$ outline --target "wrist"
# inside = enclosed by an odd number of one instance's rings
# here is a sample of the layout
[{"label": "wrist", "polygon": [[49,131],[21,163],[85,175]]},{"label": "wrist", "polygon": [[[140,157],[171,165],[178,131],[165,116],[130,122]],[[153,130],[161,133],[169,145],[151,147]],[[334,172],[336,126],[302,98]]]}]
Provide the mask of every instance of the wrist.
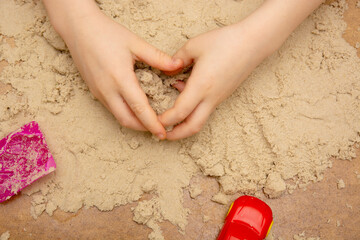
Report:
[{"label": "wrist", "polygon": [[232,45],[235,52],[240,53],[242,57],[246,58],[248,63],[248,67],[252,66],[256,66],[273,52],[274,47],[272,42],[265,39],[257,29],[258,27],[253,26],[244,21],[242,21],[236,24],[228,26],[228,39],[234,43]]},{"label": "wrist", "polygon": [[261,6],[245,19],[236,25],[246,34],[252,43],[257,49],[258,51],[263,53],[267,56],[271,55],[274,52],[283,44],[288,37],[304,19],[316,9],[324,0],[313,0],[309,1],[305,0],[294,0],[290,1],[282,0],[266,0]]},{"label": "wrist", "polygon": [[77,1],[69,0],[43,0],[43,2],[47,11],[50,21],[53,26],[55,30],[64,40],[74,26],[85,20],[90,16],[92,16],[100,11],[94,0],[75,0]]}]

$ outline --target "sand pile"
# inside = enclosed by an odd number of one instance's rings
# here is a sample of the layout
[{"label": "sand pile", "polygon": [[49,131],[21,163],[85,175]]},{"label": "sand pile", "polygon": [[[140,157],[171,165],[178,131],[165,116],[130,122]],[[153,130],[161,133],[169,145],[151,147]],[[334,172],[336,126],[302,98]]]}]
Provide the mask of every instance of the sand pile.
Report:
[{"label": "sand pile", "polygon": [[[29,188],[28,193],[33,193],[32,215],[37,218],[44,211],[51,215],[57,208],[70,212],[94,206],[105,212],[118,206],[139,200],[144,193],[152,194],[152,199],[141,201],[134,209],[134,221],[145,224],[154,230],[149,237],[153,239],[162,239],[158,222],[168,220],[184,232],[189,211],[183,207],[183,189],[187,187],[192,176],[201,173],[216,178],[221,186],[220,193],[213,197],[215,201],[226,203],[228,198],[225,194],[242,193],[257,194],[263,191],[270,197],[276,197],[312,182],[321,180],[325,169],[331,166],[329,158],[333,156],[345,159],[354,157],[353,144],[359,141],[360,121],[360,61],[354,49],[342,39],[341,35],[346,26],[341,17],[345,7],[344,2],[334,3],[330,6],[324,5],[300,26],[278,52],[261,64],[235,93],[218,107],[201,133],[191,138],[176,142],[158,142],[153,140],[150,134],[137,132],[121,127],[107,110],[92,97],[76,69],[63,42],[51,28],[42,4],[31,0],[0,1],[0,60],[8,62],[0,76],[0,138],[31,120],[38,121],[58,166],[56,172]],[[160,0],[144,1],[131,0],[115,1],[103,0],[98,3],[105,13],[123,24],[155,46],[171,54],[190,38],[200,33],[238,21],[250,13],[262,2],[253,0],[233,1],[228,0],[164,1]],[[177,94],[161,74],[142,66],[137,72],[153,106],[160,112],[172,104]],[[15,47],[11,46],[7,37],[15,38]]]},{"label": "sand pile", "polygon": [[7,231],[6,232],[0,235],[0,240],[8,240],[10,237],[10,233],[11,232]]}]

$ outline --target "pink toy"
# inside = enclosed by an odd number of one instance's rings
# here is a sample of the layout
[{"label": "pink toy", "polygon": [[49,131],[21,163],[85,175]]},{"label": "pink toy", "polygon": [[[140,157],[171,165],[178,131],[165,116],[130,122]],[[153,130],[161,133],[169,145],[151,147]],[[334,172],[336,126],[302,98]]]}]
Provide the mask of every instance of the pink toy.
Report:
[{"label": "pink toy", "polygon": [[30,122],[18,130],[10,134],[5,138],[0,141],[0,202],[5,201],[36,180],[54,171],[56,167],[53,157],[49,151],[43,135],[40,130],[37,122]]}]

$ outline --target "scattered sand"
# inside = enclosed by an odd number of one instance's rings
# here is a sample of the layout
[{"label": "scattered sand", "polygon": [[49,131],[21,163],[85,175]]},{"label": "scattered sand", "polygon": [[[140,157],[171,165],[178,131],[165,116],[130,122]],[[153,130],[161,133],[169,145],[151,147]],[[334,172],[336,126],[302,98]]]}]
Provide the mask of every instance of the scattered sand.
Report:
[{"label": "scattered sand", "polygon": [[279,173],[275,172],[274,173],[270,173],[267,178],[267,180],[264,189],[263,189],[265,194],[270,198],[277,198],[279,197],[285,192],[286,188],[286,184]]},{"label": "scattered sand", "polygon": [[306,237],[305,232],[298,234],[293,236],[293,239],[296,240],[320,240],[320,237]]},{"label": "scattered sand", "polygon": [[306,237],[305,231],[299,234],[294,235],[293,238],[295,240],[320,240],[320,237]]},{"label": "scattered sand", "polygon": [[197,198],[200,194],[201,196],[202,190],[199,186],[194,185],[190,185],[189,189],[190,195],[190,197],[194,199],[195,198]]},{"label": "scattered sand", "polygon": [[210,221],[211,219],[209,216],[205,215],[203,217],[203,222],[206,223]]},{"label": "scattered sand", "polygon": [[337,220],[336,222],[336,226],[339,227],[341,226],[341,224],[340,220]]},{"label": "scattered sand", "polygon": [[216,194],[212,197],[212,199],[211,200],[217,203],[224,205],[228,204],[230,200],[228,196],[225,194],[221,192],[220,192]]},{"label": "scattered sand", "polygon": [[[152,193],[153,199],[140,201],[134,209],[134,220],[153,228],[150,239],[163,239],[158,223],[168,219],[183,232],[187,223],[188,210],[183,207],[183,189],[188,187],[191,177],[200,172],[217,178],[222,190],[212,199],[227,205],[229,199],[226,194],[240,193],[255,194],[263,191],[271,197],[278,197],[283,193],[323,179],[323,173],[331,164],[330,157],[350,159],[356,155],[352,144],[359,142],[360,120],[360,61],[354,49],[341,36],[346,26],[341,17],[345,7],[344,1],[327,6],[323,6],[302,24],[277,53],[263,62],[233,95],[218,107],[207,123],[202,132],[191,138],[176,142],[154,142],[150,134],[137,132],[121,127],[99,102],[94,100],[79,75],[63,43],[50,26],[43,7],[38,1],[26,0],[0,1],[0,61],[5,60],[9,63],[0,74],[1,91],[0,100],[0,137],[33,120],[38,121],[47,139],[48,144],[57,164],[57,169],[54,175],[40,180],[27,190],[28,194],[33,194],[32,213],[34,217],[45,211],[51,215],[56,208],[69,212],[76,212],[82,207],[88,208],[94,206],[103,211],[110,211],[116,206],[138,201],[144,193]],[[120,3],[114,1],[98,0],[104,12],[162,50],[172,54],[189,38],[212,29],[239,21],[261,4],[261,0],[231,1],[227,0],[165,1],[159,0],[147,1],[125,0]],[[177,93],[168,84],[174,79],[167,79],[157,71],[139,65],[137,73],[153,107],[160,113],[172,103]],[[11,46],[4,36],[15,38],[15,48]]]},{"label": "scattered sand", "polygon": [[8,231],[6,232],[2,234],[1,233],[0,240],[8,240],[10,237],[10,232]]},{"label": "scattered sand", "polygon": [[337,187],[338,189],[342,189],[346,187],[345,182],[344,183],[343,179],[339,179],[337,183]]}]

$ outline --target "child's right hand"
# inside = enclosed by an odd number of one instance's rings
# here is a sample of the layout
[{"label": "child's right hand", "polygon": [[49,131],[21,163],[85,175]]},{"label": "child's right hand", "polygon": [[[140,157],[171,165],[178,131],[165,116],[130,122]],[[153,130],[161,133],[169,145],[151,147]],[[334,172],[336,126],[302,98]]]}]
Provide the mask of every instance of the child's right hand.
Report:
[{"label": "child's right hand", "polygon": [[[77,16],[73,14],[71,17],[60,19],[67,25],[53,23],[55,28],[64,39],[69,49],[77,68],[88,85],[90,90],[97,99],[104,104],[108,110],[112,112],[121,125],[130,128],[138,130],[148,130],[161,139],[165,139],[166,132],[153,109],[149,105],[147,97],[141,88],[134,72],[133,66],[136,60],[143,61],[153,67],[166,71],[173,71],[182,67],[183,63],[181,60],[174,61],[171,57],[150,45],[121,25],[115,22],[100,11],[94,3],[95,6],[87,5],[88,12],[82,12]],[[46,4],[50,15],[49,6],[50,2]],[[85,4],[91,4],[89,1]]]}]

